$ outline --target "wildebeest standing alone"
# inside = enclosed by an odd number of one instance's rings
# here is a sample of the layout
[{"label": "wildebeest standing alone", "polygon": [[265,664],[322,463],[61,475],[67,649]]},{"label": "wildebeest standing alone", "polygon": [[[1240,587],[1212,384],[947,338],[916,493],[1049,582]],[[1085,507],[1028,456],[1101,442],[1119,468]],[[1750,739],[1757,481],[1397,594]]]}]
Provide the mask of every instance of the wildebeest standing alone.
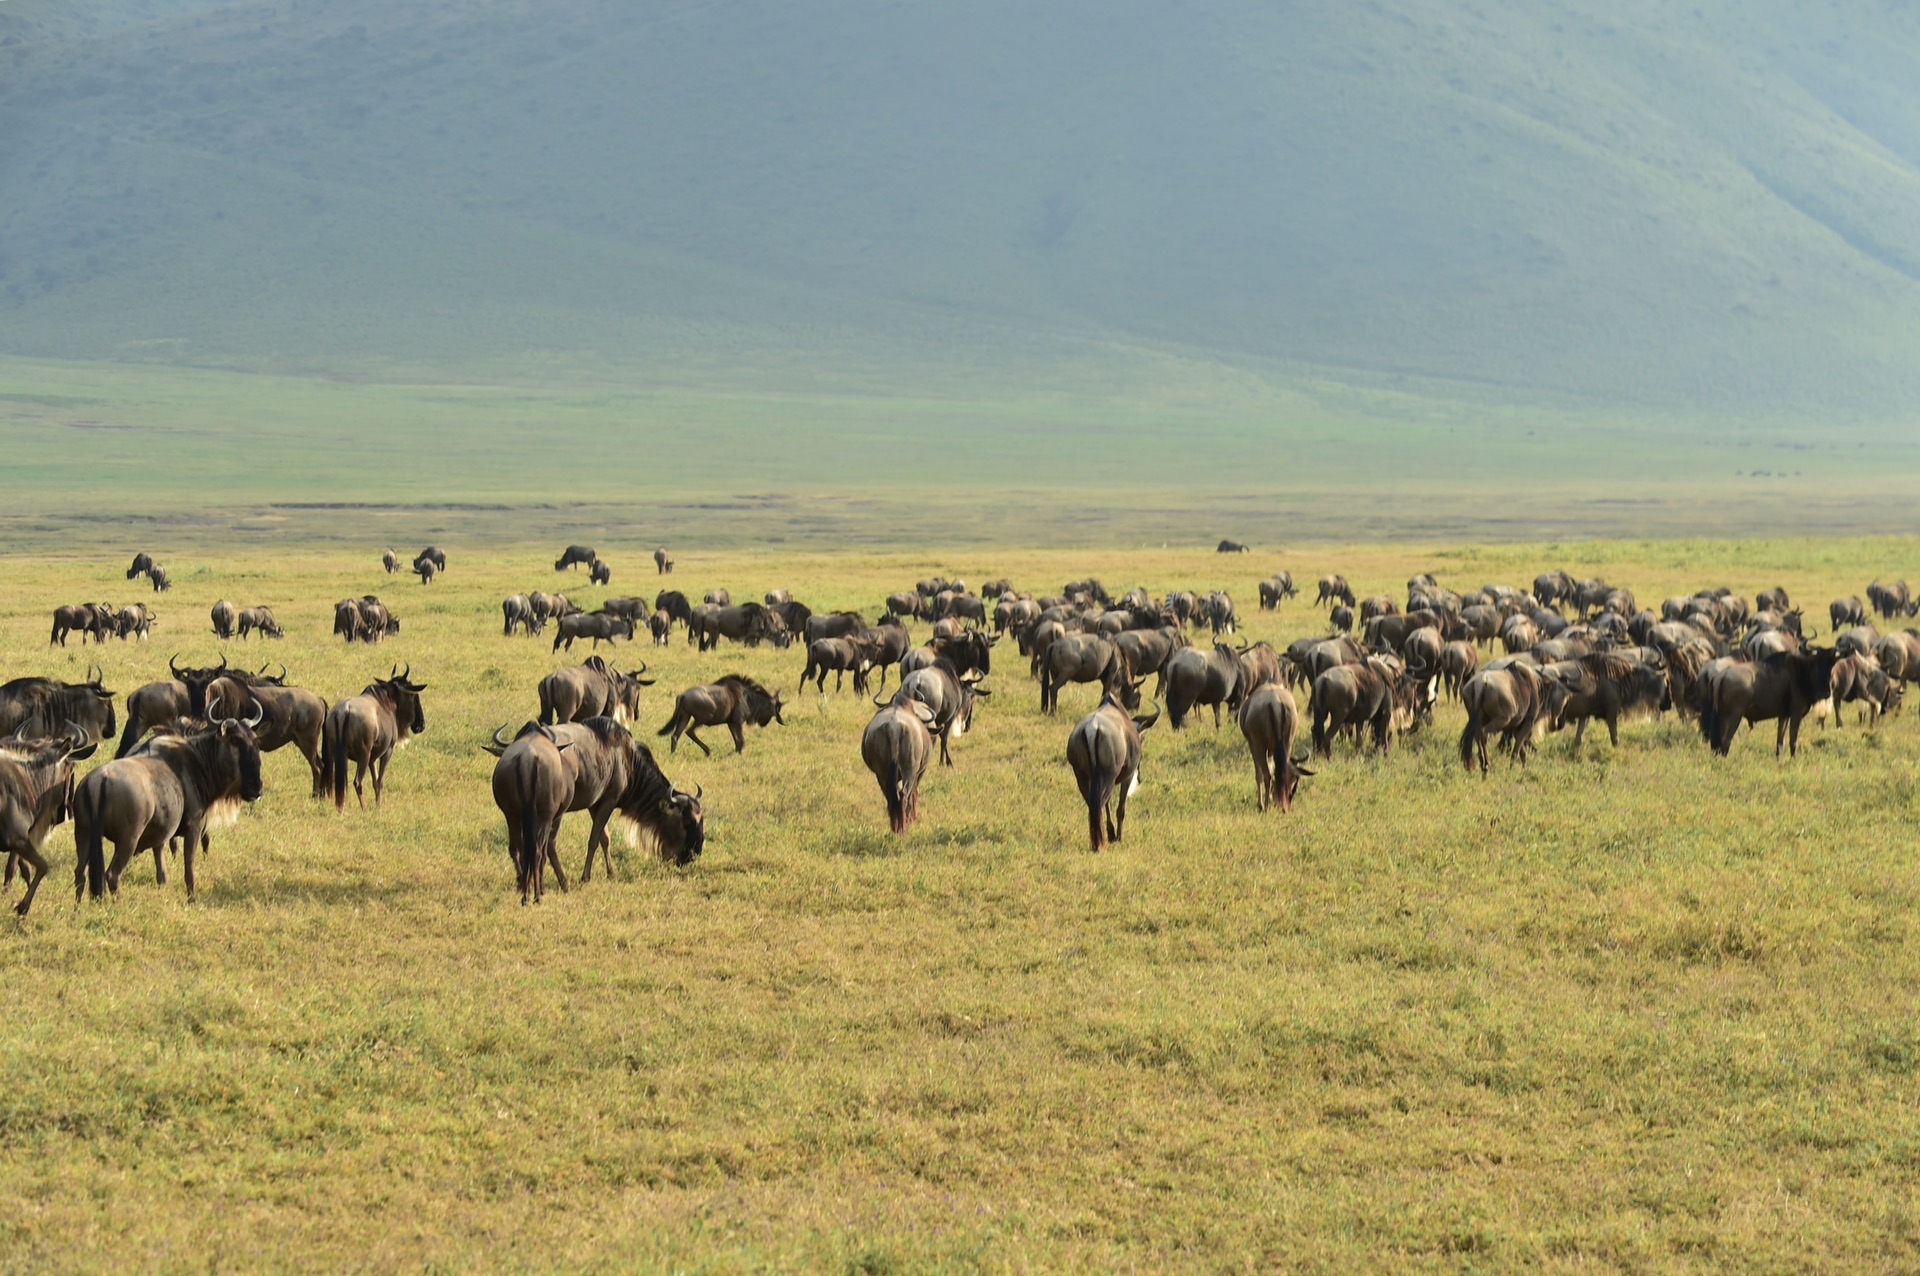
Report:
[{"label": "wildebeest standing alone", "polygon": [[901,835],[917,817],[919,788],[932,756],[931,711],[920,702],[903,697],[879,709],[864,729],[861,741],[861,757],[879,784],[888,812],[890,831]]},{"label": "wildebeest standing alone", "polygon": [[393,548],[389,548],[383,553],[382,560],[383,567],[386,573],[393,574],[398,570],[400,563],[400,557]]},{"label": "wildebeest standing alone", "polygon": [[[195,856],[207,847],[209,827],[236,819],[240,803],[256,801],[262,794],[260,749],[250,721],[226,718],[186,735],[163,734],[147,741],[129,756],[109,761],[88,774],[76,790],[73,815],[76,844],[75,896],[117,894],[120,878],[128,862],[143,849],[153,852],[157,882],[166,883],[163,852],[169,840],[179,839],[184,855],[183,867],[188,899],[196,897]],[[116,850],[110,864],[103,853],[106,841],[112,841]]]},{"label": "wildebeest standing alone", "polygon": [[656,733],[661,736],[671,736],[670,753],[677,752],[677,744],[682,734],[710,756],[711,750],[696,734],[697,727],[726,724],[738,753],[744,751],[744,725],[749,722],[763,728],[774,721],[783,724],[781,693],[770,693],[752,678],[729,673],[715,683],[685,689],[677,698],[672,716]]},{"label": "wildebeest standing alone", "polygon": [[361,694],[337,701],[328,712],[323,733],[322,764],[328,791],[338,810],[344,807],[349,761],[354,765],[353,789],[364,810],[364,778],[370,768],[373,774],[376,807],[382,800],[385,772],[395,748],[426,729],[420,694],[427,686],[410,681],[410,663],[405,672],[393,671],[389,678],[369,684]]},{"label": "wildebeest standing alone", "polygon": [[655,563],[657,575],[664,574],[671,574],[674,567],[674,561],[668,550],[664,547],[657,547],[652,556]]},{"label": "wildebeest standing alone", "polygon": [[14,736],[0,741],[0,853],[6,860],[5,880],[9,888],[17,869],[26,880],[25,896],[15,907],[16,914],[25,916],[50,865],[40,850],[52,829],[69,818],[74,781],[74,764],[92,755],[98,745],[76,728],[56,738],[24,740]]},{"label": "wildebeest standing alone", "polygon": [[1156,722],[1161,714],[1158,704],[1151,715],[1132,717],[1117,697],[1108,693],[1094,711],[1079,721],[1070,733],[1066,756],[1088,810],[1090,849],[1097,853],[1123,838],[1127,801],[1137,788],[1143,753],[1141,733]]}]

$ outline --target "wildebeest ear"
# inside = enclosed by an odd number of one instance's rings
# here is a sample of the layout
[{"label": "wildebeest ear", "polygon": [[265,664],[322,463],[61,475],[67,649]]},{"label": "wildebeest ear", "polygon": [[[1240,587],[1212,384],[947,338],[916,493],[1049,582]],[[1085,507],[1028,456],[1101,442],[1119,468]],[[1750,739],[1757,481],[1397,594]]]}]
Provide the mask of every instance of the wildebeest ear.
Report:
[{"label": "wildebeest ear", "polygon": [[563,752],[573,747],[573,741],[553,741],[556,745],[556,751]]},{"label": "wildebeest ear", "polygon": [[494,756],[499,757],[503,755],[505,751],[505,746],[490,743],[480,745],[483,750]]},{"label": "wildebeest ear", "polygon": [[69,759],[79,761],[89,758],[94,754],[98,747],[98,741],[89,743],[83,747],[68,754]]}]

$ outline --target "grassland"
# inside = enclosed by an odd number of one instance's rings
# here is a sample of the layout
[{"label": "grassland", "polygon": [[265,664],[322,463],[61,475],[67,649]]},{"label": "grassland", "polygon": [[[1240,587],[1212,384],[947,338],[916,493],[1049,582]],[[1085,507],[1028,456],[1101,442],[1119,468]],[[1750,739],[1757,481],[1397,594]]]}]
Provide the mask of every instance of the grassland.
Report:
[{"label": "grassland", "polygon": [[[1233,729],[1153,730],[1127,842],[1093,858],[1062,747],[1084,690],[1045,720],[1019,662],[1003,658],[955,770],[929,776],[919,828],[894,840],[854,745],[869,709],[851,696],[801,696],[740,755],[662,757],[670,777],[708,792],[707,854],[685,871],[626,856],[617,877],[519,907],[478,742],[530,714],[536,677],[567,658],[497,631],[501,595],[556,581],[545,542],[478,551],[449,540],[450,572],[430,588],[380,574],[377,538],[355,547],[178,550],[152,644],[48,651],[43,616],[59,600],[132,597],[120,551],[6,558],[0,634],[8,674],[77,671],[96,658],[122,693],[163,669],[168,653],[213,657],[203,615],[215,597],[275,606],[290,637],[233,655],[275,659],[331,698],[403,659],[427,683],[427,732],[394,762],[386,809],[338,816],[307,799],[303,764],[286,752],[268,758],[268,795],[215,843],[195,906],[137,866],[117,906],[74,905],[55,884],[26,923],[0,928],[12,1005],[0,1034],[0,1264],[12,1269],[392,1266],[840,1270],[1551,1268],[1858,1270],[1920,1264],[1920,1118],[1915,1109],[1920,738],[1911,717],[1823,732],[1790,764],[1747,735],[1719,761],[1678,721],[1629,727],[1620,750],[1553,739],[1528,769],[1470,778],[1453,757],[1457,709],[1383,760],[1340,755],[1308,782],[1291,817],[1255,815],[1248,762]],[[818,606],[861,605],[935,568],[1045,587],[1090,571],[1113,583],[1230,588],[1246,605],[1267,570],[1344,571],[1361,590],[1393,590],[1418,569],[1464,585],[1559,565],[1600,572],[1649,598],[1706,583],[1784,587],[1815,602],[1913,567],[1912,540],[1312,546],[1248,558],[1160,550],[823,552],[790,546],[683,551],[674,585],[751,595],[778,583]],[[652,660],[644,730],[666,717],[666,691],[735,668],[791,689],[799,653],[731,648],[702,656],[677,642]],[[327,641],[332,599],[379,590],[406,624],[378,651]],[[1312,610],[1293,604],[1248,632],[1277,642],[1317,628]],[[607,542],[603,554],[637,563],[646,544]],[[562,842],[577,867],[585,831],[570,820]]]}]

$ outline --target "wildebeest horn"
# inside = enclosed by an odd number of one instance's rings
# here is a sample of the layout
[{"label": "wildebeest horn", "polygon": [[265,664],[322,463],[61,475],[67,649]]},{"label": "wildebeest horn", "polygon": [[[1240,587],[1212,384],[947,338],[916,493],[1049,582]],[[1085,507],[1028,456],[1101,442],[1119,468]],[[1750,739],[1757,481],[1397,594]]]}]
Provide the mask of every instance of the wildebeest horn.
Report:
[{"label": "wildebeest horn", "polygon": [[388,681],[396,681],[400,680],[398,673],[398,667],[397,663],[390,667],[390,673]]},{"label": "wildebeest horn", "polygon": [[493,742],[504,747],[511,742],[502,738],[507,725],[503,723],[493,734]]},{"label": "wildebeest horn", "polygon": [[89,675],[86,680],[88,684],[95,686],[100,685],[104,675],[103,672],[97,665],[90,663],[89,667]]},{"label": "wildebeest horn", "polygon": [[278,676],[278,680],[284,683],[284,681],[288,673],[288,670],[284,663],[280,661],[282,673]]},{"label": "wildebeest horn", "polygon": [[264,705],[255,697],[251,697],[254,708],[254,714],[249,718],[244,720],[249,729],[256,728],[264,719]]},{"label": "wildebeest horn", "polygon": [[223,651],[219,668],[224,672],[228,667],[228,659],[225,653]]},{"label": "wildebeest horn", "polygon": [[170,658],[169,663],[170,672],[177,677],[180,671],[177,665],[177,657],[178,653],[174,653]]},{"label": "wildebeest horn", "polygon": [[404,672],[399,676],[402,682],[410,682],[411,665],[409,661]]},{"label": "wildebeest horn", "polygon": [[1150,715],[1137,716],[1133,719],[1137,728],[1143,730],[1150,728],[1158,721],[1162,714],[1163,710],[1159,701],[1156,699],[1151,701],[1154,707],[1154,712]]}]

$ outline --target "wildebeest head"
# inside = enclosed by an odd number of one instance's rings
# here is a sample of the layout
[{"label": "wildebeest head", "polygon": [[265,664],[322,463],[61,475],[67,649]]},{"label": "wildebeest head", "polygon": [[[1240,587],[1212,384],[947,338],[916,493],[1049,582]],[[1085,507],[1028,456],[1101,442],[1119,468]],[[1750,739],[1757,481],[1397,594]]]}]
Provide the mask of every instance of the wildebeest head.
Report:
[{"label": "wildebeest head", "polygon": [[536,734],[555,744],[557,750],[563,752],[572,746],[570,741],[558,741],[549,728],[535,721],[529,720],[511,740],[504,738],[506,723],[496,729],[491,742],[481,746],[483,750],[497,757],[503,755],[513,742],[532,734]]},{"label": "wildebeest head", "polygon": [[426,689],[427,684],[415,684],[410,679],[411,666],[409,662],[404,673],[394,666],[388,679],[378,681],[376,685],[387,690],[395,706],[395,720],[403,726],[403,736],[421,734],[425,728],[424,714],[420,693]]}]

